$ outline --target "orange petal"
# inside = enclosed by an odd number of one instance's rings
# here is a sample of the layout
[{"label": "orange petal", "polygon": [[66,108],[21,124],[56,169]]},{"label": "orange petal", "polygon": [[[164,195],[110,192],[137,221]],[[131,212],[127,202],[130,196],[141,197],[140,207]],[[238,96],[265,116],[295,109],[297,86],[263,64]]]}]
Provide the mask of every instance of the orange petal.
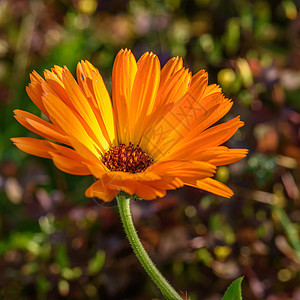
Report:
[{"label": "orange petal", "polygon": [[177,72],[171,76],[164,86],[160,89],[157,96],[155,108],[153,112],[149,117],[147,123],[147,127],[144,133],[140,144],[143,149],[148,149],[150,153],[154,144],[155,138],[157,130],[160,130],[161,127],[155,128],[153,131],[153,127],[160,122],[171,109],[175,103],[179,101],[186,93],[188,88],[188,84],[190,80],[190,74],[187,69],[182,68]]},{"label": "orange petal", "polygon": [[44,73],[45,80],[47,80],[42,83],[43,90],[47,93],[55,94],[58,97],[62,100],[70,107],[75,110],[75,108],[65,89],[64,85],[60,77],[54,72],[50,72],[49,70],[45,70]]},{"label": "orange petal", "polygon": [[178,57],[174,57],[169,60],[168,61],[164,66],[161,71],[160,85],[159,88],[163,87],[166,83],[171,77],[174,74],[178,71],[183,67],[183,62],[182,58]]},{"label": "orange petal", "polygon": [[[99,71],[90,63],[87,61],[81,61],[77,66],[77,76],[79,85],[91,106],[103,134],[107,142],[110,146],[114,143],[115,135],[115,130],[116,130],[112,124],[114,124],[114,119],[113,115],[112,110],[111,100]],[[108,113],[104,112],[108,109]]]},{"label": "orange petal", "polygon": [[97,181],[88,188],[85,193],[86,197],[96,197],[103,200],[103,201],[108,202],[112,201],[116,196],[118,193],[118,191],[114,190],[108,188],[108,185],[111,180],[109,176],[102,176],[102,178],[97,180]]},{"label": "orange petal", "polygon": [[95,95],[93,91],[92,78],[92,72],[96,72],[96,68],[91,64],[86,61],[80,60],[82,61],[77,64],[76,72],[77,76],[77,80],[80,87],[85,95],[89,100],[89,101],[93,102],[95,103],[93,103],[96,108],[97,104],[95,100]]},{"label": "orange petal", "polygon": [[[237,116],[237,117],[227,122],[214,126],[210,128],[205,131],[199,136],[198,141],[204,142],[206,147],[213,146],[217,146],[224,143],[234,135],[238,129],[244,125],[244,122],[240,121],[240,116]],[[193,140],[196,142],[197,140],[198,139]]]},{"label": "orange petal", "polygon": [[53,151],[53,149],[48,141],[31,138],[24,137],[21,137],[17,138],[11,138],[12,142],[21,150],[32,155],[51,159],[51,154],[50,156],[49,151]]},{"label": "orange petal", "polygon": [[153,129],[153,135],[151,139],[151,144],[154,146],[148,150],[155,158],[159,158],[171,149],[186,135],[205,118],[203,116],[207,110],[203,106],[201,102],[201,98],[207,86],[207,74],[202,70],[193,76],[188,90],[181,100],[176,103],[170,112],[165,116],[163,120],[156,125]]},{"label": "orange petal", "polygon": [[208,129],[203,132],[196,138],[189,140],[188,138],[184,143],[178,144],[170,149],[170,152],[166,155],[165,159],[169,159],[170,157],[179,159],[183,159],[189,154],[193,156],[195,155],[204,149],[208,147],[213,147],[218,146],[222,144],[232,137],[235,133],[244,123],[241,121],[239,116],[225,123],[220,124],[212,127]]},{"label": "orange petal", "polygon": [[[84,157],[79,154],[78,152],[73,149],[54,143],[50,142],[51,147],[56,150],[53,150],[51,151],[57,153],[74,161],[76,161],[84,163],[86,165],[99,165],[99,161],[98,160],[95,162],[91,160],[88,159],[88,157]],[[90,171],[89,173],[91,173]]]},{"label": "orange petal", "polygon": [[[225,98],[220,94],[215,93],[208,96],[201,100],[203,104],[203,112],[202,116],[199,112],[199,122],[193,126],[192,125],[188,133],[187,128],[183,127],[177,127],[175,131],[167,137],[169,138],[163,142],[158,149],[165,149],[156,157],[161,160],[164,156],[164,159],[184,159],[182,155],[186,155],[185,147],[188,152],[190,156],[192,153],[190,148],[182,146],[189,143],[197,139],[202,133],[206,129],[217,121],[230,110],[232,104],[231,100]],[[203,150],[203,147],[199,147],[197,142],[198,152]],[[180,147],[183,151],[181,152],[177,151]],[[184,132],[181,131],[182,128]],[[167,147],[165,146],[167,143]]]},{"label": "orange petal", "polygon": [[209,96],[211,94],[218,93],[222,93],[222,90],[219,85],[215,84],[210,84],[212,85],[208,85],[204,92],[202,97],[204,98],[205,97]]},{"label": "orange petal", "polygon": [[136,195],[141,198],[145,200],[152,200],[158,197],[162,197],[165,196],[166,192],[166,185],[165,188],[158,188],[157,183],[158,182],[134,181],[127,180],[125,181],[118,180],[114,180],[109,183],[109,188],[115,190],[120,191],[124,191],[130,195]]},{"label": "orange petal", "polygon": [[42,98],[43,91],[42,86],[42,82],[44,82],[44,79],[35,71],[33,71],[30,75],[31,82],[29,84],[26,88],[26,91],[28,95],[34,103],[45,115],[49,117],[49,115],[43,103]]},{"label": "orange petal", "polygon": [[233,192],[229,187],[220,182],[216,180],[211,178],[209,178],[198,181],[195,187],[197,187],[212,193],[214,194],[228,198],[232,197],[234,193]]},{"label": "orange petal", "polygon": [[169,177],[176,177],[184,181],[188,178],[190,179],[199,180],[204,178],[211,177],[215,173],[216,167],[213,165],[205,162],[195,161],[165,161],[163,162],[159,162],[150,167],[149,170],[162,176],[162,178]]},{"label": "orange petal", "polygon": [[68,140],[65,133],[58,127],[32,114],[21,110],[16,109],[15,111],[14,109],[15,117],[18,121],[18,122],[31,131],[43,137],[56,141],[60,142],[64,144],[69,144]]},{"label": "orange petal", "polygon": [[99,72],[93,72],[92,77],[93,88],[97,105],[98,110],[101,116],[101,120],[103,120],[104,126],[102,129],[103,134],[105,135],[108,142],[110,146],[114,143],[115,137],[115,131],[114,118],[111,100],[105,85],[101,76]]},{"label": "orange petal", "polygon": [[157,56],[152,53],[143,56],[139,61],[140,61],[133,85],[131,99],[130,107],[128,108],[130,135],[130,139],[132,143],[136,145],[139,144],[140,140],[145,129],[146,122],[146,117],[152,112],[154,105],[159,83],[160,79],[160,64]]},{"label": "orange petal", "polygon": [[183,185],[182,181],[178,179],[172,179],[164,180],[159,177],[155,176],[155,174],[151,175],[146,172],[142,173],[134,173],[136,174],[121,172],[102,172],[98,181],[95,183],[87,190],[86,195],[89,197],[97,197],[106,201],[111,201],[120,191],[124,191],[131,195],[137,195],[142,198],[147,200],[151,200],[157,197],[163,197],[165,194],[167,189],[175,189]]},{"label": "orange petal", "polygon": [[211,94],[203,99],[203,102],[207,110],[207,111],[204,116],[203,114],[203,119],[198,126],[194,126],[196,127],[184,138],[187,140],[191,140],[196,138],[205,130],[214,124],[218,121],[230,110],[232,106],[232,102],[231,100],[226,98],[220,94],[214,93],[216,94]]},{"label": "orange petal", "polygon": [[99,165],[91,165],[89,164],[87,165],[91,172],[96,178],[100,178],[109,171],[102,163],[97,164]]},{"label": "orange petal", "polygon": [[159,91],[158,95],[157,96],[156,105],[159,106],[162,104],[166,104],[171,103],[173,104],[178,102],[184,96],[188,89],[188,82],[189,84],[191,78],[191,74],[188,69],[182,68],[178,71],[178,72],[174,73],[162,87]]},{"label": "orange petal", "polygon": [[68,173],[76,175],[87,175],[91,174],[91,172],[86,165],[81,162],[87,161],[72,149],[44,140],[35,139],[33,138],[22,137],[20,138],[12,138],[13,143],[21,150],[27,153],[37,156],[46,158],[53,159],[54,164],[61,170]]},{"label": "orange petal", "polygon": [[231,164],[236,162],[240,160],[245,157],[248,153],[248,150],[246,149],[227,149],[227,151],[225,151],[209,161],[209,163],[210,163],[217,166],[221,166]]},{"label": "orange petal", "polygon": [[128,110],[130,106],[132,90],[133,84],[137,70],[137,66],[136,61],[133,55],[130,50],[125,49],[124,51],[122,48],[119,52],[115,60],[113,68],[112,77],[112,96],[115,115],[115,120],[117,129],[118,139],[119,143],[129,144],[130,140],[129,132],[128,127]]},{"label": "orange petal", "polygon": [[90,104],[82,92],[80,88],[75,80],[67,68],[65,67],[62,74],[64,86],[77,112],[88,126],[90,130],[99,141],[99,143],[103,148],[108,149],[109,145],[104,136],[100,127],[97,119]]},{"label": "orange petal", "polygon": [[62,81],[62,78],[63,68],[57,65],[53,65],[55,66],[52,68],[51,67],[51,71],[57,76],[60,81]]},{"label": "orange petal", "polygon": [[[88,128],[87,128],[82,124],[83,120],[79,121],[80,117],[70,110],[68,106],[61,100],[55,96],[50,94],[51,95],[45,95],[43,100],[48,110],[51,115],[65,132],[67,132],[69,136],[69,139],[72,145],[82,156],[87,157],[92,156],[96,157],[100,157],[100,153],[104,151],[100,144],[96,144],[96,140],[91,138],[91,137],[87,132]],[[84,145],[83,146],[90,151],[88,153],[81,153],[82,147],[78,148],[78,144]],[[94,132],[90,132],[91,136]]]},{"label": "orange petal", "polygon": [[57,168],[63,171],[64,172],[75,175],[90,175],[91,173],[87,166],[83,164],[79,161],[71,159],[58,153],[50,152],[49,153],[53,161]]}]

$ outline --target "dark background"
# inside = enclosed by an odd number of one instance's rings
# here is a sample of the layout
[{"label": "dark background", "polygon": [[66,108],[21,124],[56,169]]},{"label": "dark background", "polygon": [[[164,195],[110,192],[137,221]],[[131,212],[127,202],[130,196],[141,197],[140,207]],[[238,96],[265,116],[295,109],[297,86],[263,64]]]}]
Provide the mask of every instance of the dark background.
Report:
[{"label": "dark background", "polygon": [[65,65],[74,73],[77,62],[82,59],[88,59],[100,70],[110,91],[113,60],[120,48],[131,48],[137,59],[144,51],[152,51],[158,55],[162,65],[172,56],[182,56],[186,67],[195,72],[203,68],[209,72],[210,83],[220,83],[225,94],[233,99],[234,107],[224,120],[240,115],[245,124],[226,145],[235,148],[248,148],[250,152],[247,158],[236,164],[218,169],[217,179],[229,185],[235,192],[233,199],[225,199],[190,187],[170,192],[165,198],[152,201],[135,201],[132,205],[134,220],[140,236],[149,254],[176,289],[188,294],[192,299],[219,300],[230,282],[241,275],[245,275],[242,287],[245,300],[264,299],[270,300],[289,299],[300,300],[300,224],[299,169],[300,157],[300,31],[299,2],[289,0],[277,1],[166,0],[162,1],[73,0],[50,1],[0,0],[0,260],[0,299],[162,299],[161,295],[144,272],[131,250],[121,226],[115,201],[107,204],[84,197],[84,191],[93,182],[94,178],[68,175],[57,170],[51,161],[27,155],[13,146],[8,138],[18,136],[35,136],[14,120],[12,110],[17,108],[41,115],[24,91],[31,71],[36,70],[42,75],[44,69],[55,65]]}]

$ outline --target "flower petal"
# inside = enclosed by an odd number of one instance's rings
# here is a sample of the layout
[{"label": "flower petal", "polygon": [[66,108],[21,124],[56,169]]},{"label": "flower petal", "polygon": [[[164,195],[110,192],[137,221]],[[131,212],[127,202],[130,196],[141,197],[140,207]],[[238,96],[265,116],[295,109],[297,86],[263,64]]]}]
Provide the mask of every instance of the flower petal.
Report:
[{"label": "flower petal", "polygon": [[112,96],[115,116],[115,120],[117,129],[118,139],[119,143],[129,144],[130,140],[128,124],[128,111],[131,104],[131,98],[133,85],[137,70],[137,66],[136,61],[133,55],[130,50],[125,49],[124,51],[122,48],[119,52],[115,60],[113,68],[112,77]]},{"label": "flower petal", "polygon": [[201,98],[207,86],[208,79],[207,74],[202,70],[193,76],[188,90],[184,96],[173,106],[172,110],[165,115],[164,119],[153,128],[153,134],[151,140],[152,147],[149,150],[154,157],[158,158],[165,154],[181,139],[205,118],[207,110],[201,103]]},{"label": "flower petal", "polygon": [[79,85],[91,106],[103,134],[107,142],[110,146],[114,143],[115,137],[115,133],[114,118],[113,116],[111,100],[105,85],[101,76],[99,72],[92,64],[87,61],[81,61],[77,66],[77,76]]},{"label": "flower petal", "polygon": [[11,141],[21,150],[29,154],[45,158],[50,158],[51,160],[51,154],[50,156],[49,151],[53,151],[53,149],[48,141],[44,140],[37,139],[25,137],[20,137],[18,138],[11,138]]},{"label": "flower petal", "polygon": [[208,162],[212,164],[218,166],[228,165],[236,162],[240,160],[245,157],[248,153],[248,150],[246,149],[227,149],[227,151],[225,151],[221,154],[210,160]]},{"label": "flower petal", "polygon": [[183,62],[182,58],[178,57],[174,57],[169,60],[168,61],[164,66],[161,71],[160,85],[159,88],[162,88],[166,83],[172,76],[174,74],[178,71],[183,67]]},{"label": "flower petal", "polygon": [[177,102],[184,96],[187,91],[189,82],[191,76],[187,69],[182,68],[177,72],[171,76],[164,86],[159,90],[156,101],[155,108],[152,113],[149,117],[147,121],[147,126],[145,131],[142,137],[140,144],[143,149],[147,149],[151,153],[153,148],[151,148],[156,146],[154,136],[155,138],[157,130],[160,130],[159,127],[153,130],[153,127],[161,121],[165,116],[172,108],[176,102]]},{"label": "flower petal", "polygon": [[164,159],[184,159],[188,154],[194,157],[204,149],[210,147],[214,147],[218,146],[222,144],[232,137],[239,128],[245,124],[241,121],[239,116],[225,123],[220,124],[212,127],[206,130],[200,134],[197,138],[191,139],[184,139],[181,144],[177,144],[170,149],[168,154],[166,155]]},{"label": "flower petal", "polygon": [[44,92],[54,94],[66,103],[67,105],[73,109],[75,109],[75,108],[65,89],[64,85],[60,77],[54,72],[50,72],[49,70],[45,70],[44,72],[44,76],[46,80],[42,82],[42,87]]},{"label": "flower petal", "polygon": [[[70,109],[65,103],[55,96],[50,94],[51,95],[45,95],[43,99],[48,111],[64,131],[68,133],[70,142],[74,148],[83,156],[89,157],[90,156],[94,156],[95,158],[99,158],[101,153],[104,151],[102,144],[97,143],[98,141],[95,137],[94,139],[86,132],[90,129],[82,124],[83,120],[81,120],[79,116],[75,114]],[[84,153],[81,151],[83,147],[78,148],[78,144],[83,145],[85,149],[88,149],[88,152],[84,151]],[[92,130],[89,134],[93,135]]]},{"label": "flower petal", "polygon": [[118,193],[118,191],[117,190],[113,190],[108,188],[108,184],[110,180],[109,176],[104,176],[100,179],[99,179],[88,188],[85,193],[86,197],[93,198],[91,197],[96,197],[103,200],[103,201],[108,202],[112,201],[116,196]]},{"label": "flower petal", "polygon": [[35,71],[33,71],[30,75],[31,82],[29,84],[26,88],[26,91],[28,95],[37,107],[48,117],[49,117],[49,115],[43,103],[42,98],[43,91],[42,86],[42,82],[44,82],[44,79]]},{"label": "flower petal", "polygon": [[130,180],[124,181],[119,181],[115,180],[109,183],[109,188],[115,190],[119,191],[121,190],[131,195],[136,195],[141,198],[145,200],[152,200],[158,197],[162,197],[165,196],[166,192],[166,188],[158,188],[157,182],[147,182]]},{"label": "flower petal", "polygon": [[110,146],[114,143],[115,137],[115,131],[114,118],[111,100],[105,85],[101,76],[99,72],[98,71],[92,73],[92,78],[93,88],[97,105],[98,110],[101,116],[101,120],[103,120],[104,126],[102,129],[103,134],[107,137],[107,142],[108,142]]},{"label": "flower petal", "polygon": [[215,172],[216,168],[214,165],[204,162],[198,161],[162,161],[164,162],[159,162],[149,167],[149,171],[159,174],[163,178],[171,177],[176,178],[174,177],[181,179],[183,182],[187,179],[191,179],[198,180],[213,176]]},{"label": "flower petal", "polygon": [[196,187],[200,188],[207,191],[217,195],[222,196],[228,198],[232,197],[234,193],[233,192],[229,187],[218,181],[214,179],[210,178],[206,178],[197,182]]},{"label": "flower petal", "polygon": [[12,138],[13,143],[21,150],[27,153],[37,156],[52,159],[55,165],[61,170],[67,173],[78,175],[88,175],[92,173],[87,166],[85,162],[92,163],[87,160],[81,157],[77,152],[72,149],[53,143],[49,141],[32,138],[21,137],[23,138]]},{"label": "flower petal", "polygon": [[93,103],[94,107],[97,107],[97,105],[93,88],[93,85],[92,80],[93,76],[92,74],[98,70],[92,65],[92,64],[87,61],[80,60],[82,61],[77,64],[76,72],[77,76],[77,81],[82,91],[92,104]]},{"label": "flower petal", "polygon": [[128,108],[128,120],[130,131],[130,138],[131,142],[135,145],[139,144],[143,133],[145,129],[147,117],[152,112],[154,105],[159,84],[160,80],[160,64],[157,56],[152,53],[148,53],[142,57],[139,61],[138,69],[135,78],[133,85],[130,105]]},{"label": "flower petal", "polygon": [[64,172],[75,175],[90,175],[91,173],[87,166],[83,164],[76,160],[71,159],[58,153],[53,152],[49,152],[54,163],[57,168]]},{"label": "flower petal", "polygon": [[75,108],[77,113],[81,116],[84,121],[88,126],[90,130],[99,142],[104,149],[108,149],[109,145],[104,136],[94,112],[90,104],[82,92],[80,88],[75,80],[67,68],[65,67],[62,74],[63,82],[66,90]]},{"label": "flower petal", "polygon": [[69,142],[67,138],[65,133],[58,127],[32,114],[21,110],[16,109],[15,111],[14,109],[15,117],[18,121],[18,122],[31,131],[43,137],[65,144],[69,144]]}]

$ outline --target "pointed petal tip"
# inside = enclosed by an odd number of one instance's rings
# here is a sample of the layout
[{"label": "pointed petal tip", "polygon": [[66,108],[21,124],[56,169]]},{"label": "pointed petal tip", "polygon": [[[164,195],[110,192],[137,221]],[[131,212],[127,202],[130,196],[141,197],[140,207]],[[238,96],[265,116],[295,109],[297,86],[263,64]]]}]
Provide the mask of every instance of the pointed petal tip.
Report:
[{"label": "pointed petal tip", "polygon": [[67,66],[65,64],[62,69],[62,74],[64,75],[66,72],[70,72]]},{"label": "pointed petal tip", "polygon": [[18,139],[19,138],[14,137],[16,138],[10,138],[10,139],[15,145],[17,143]]},{"label": "pointed petal tip", "polygon": [[22,110],[18,109],[14,109],[13,111],[14,115],[18,115],[18,113]]},{"label": "pointed petal tip", "polygon": [[244,122],[239,119],[239,128],[243,127],[245,124]]}]

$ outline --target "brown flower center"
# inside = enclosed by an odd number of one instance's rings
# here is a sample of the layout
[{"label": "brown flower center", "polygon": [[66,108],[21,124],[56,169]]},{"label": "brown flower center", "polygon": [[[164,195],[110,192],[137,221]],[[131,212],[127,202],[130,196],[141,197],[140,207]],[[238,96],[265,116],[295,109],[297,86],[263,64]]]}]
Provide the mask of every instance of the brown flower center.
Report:
[{"label": "brown flower center", "polygon": [[153,158],[143,151],[139,146],[140,145],[135,146],[129,142],[129,147],[124,144],[120,144],[119,146],[115,146],[109,149],[102,157],[102,161],[107,168],[112,171],[120,171],[134,173],[142,172],[146,170],[153,162]]}]

